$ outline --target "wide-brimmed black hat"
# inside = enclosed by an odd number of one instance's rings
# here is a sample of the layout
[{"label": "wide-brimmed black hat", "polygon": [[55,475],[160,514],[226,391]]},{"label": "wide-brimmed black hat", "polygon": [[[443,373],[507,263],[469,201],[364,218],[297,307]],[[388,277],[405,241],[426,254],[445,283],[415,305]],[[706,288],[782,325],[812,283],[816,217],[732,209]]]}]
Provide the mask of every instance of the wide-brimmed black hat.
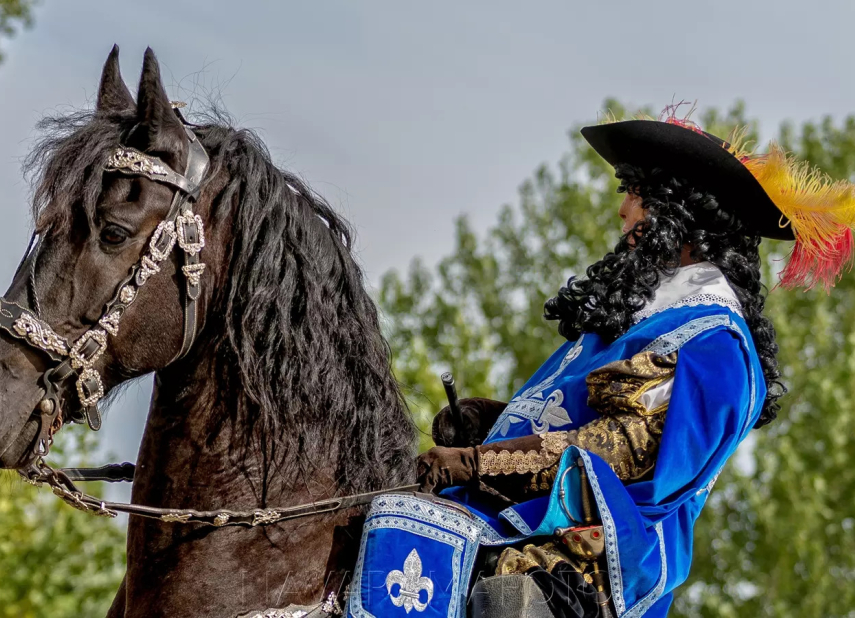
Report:
[{"label": "wide-brimmed black hat", "polygon": [[[785,287],[812,287],[818,283],[829,289],[855,260],[855,184],[847,181],[835,181],[806,162],[797,160],[773,142],[766,151],[759,154],[746,150],[739,137],[732,139],[735,145],[704,131],[693,122],[675,117],[675,106],[667,108],[659,120],[641,119],[613,122],[582,128],[582,135],[601,156],[612,165],[629,164],[648,170],[659,168],[676,177],[682,177],[716,196],[720,206],[733,212],[749,230],[767,238],[797,241],[779,278]],[[734,131],[735,136],[745,135],[745,131]]]},{"label": "wide-brimmed black hat", "polygon": [[776,205],[751,172],[730,149],[730,144],[718,137],[694,127],[664,121],[642,120],[630,120],[585,127],[580,131],[596,152],[612,165],[628,164],[648,170],[659,168],[677,177],[686,179],[714,195],[722,208],[731,210],[748,229],[764,237],[782,240],[793,240],[795,236],[787,218]]}]

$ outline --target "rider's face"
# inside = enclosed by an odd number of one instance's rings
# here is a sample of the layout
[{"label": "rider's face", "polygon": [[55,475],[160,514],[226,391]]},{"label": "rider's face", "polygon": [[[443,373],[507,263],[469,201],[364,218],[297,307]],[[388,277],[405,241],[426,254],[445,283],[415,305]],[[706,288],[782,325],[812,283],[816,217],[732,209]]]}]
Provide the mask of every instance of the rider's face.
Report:
[{"label": "rider's face", "polygon": [[[645,212],[642,206],[642,197],[627,191],[619,209],[619,215],[623,222],[622,230],[622,234],[627,234],[639,221],[644,220]],[[628,240],[630,245],[634,245],[635,239],[631,237]]]}]

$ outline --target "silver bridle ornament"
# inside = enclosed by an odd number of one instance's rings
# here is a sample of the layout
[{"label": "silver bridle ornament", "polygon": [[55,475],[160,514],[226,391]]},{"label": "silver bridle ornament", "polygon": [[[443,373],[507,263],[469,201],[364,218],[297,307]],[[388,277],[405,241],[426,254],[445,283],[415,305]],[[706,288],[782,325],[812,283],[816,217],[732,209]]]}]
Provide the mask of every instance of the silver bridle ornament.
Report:
[{"label": "silver bridle ornament", "polygon": [[[126,309],[137,298],[140,288],[154,275],[161,271],[160,264],[168,259],[177,243],[187,254],[195,256],[204,248],[204,223],[199,215],[193,213],[190,199],[179,200],[179,195],[192,181],[173,171],[168,165],[157,158],[128,147],[119,146],[106,162],[105,171],[122,173],[128,175],[141,175],[158,182],[179,177],[183,183],[167,183],[175,185],[176,191],[174,201],[166,218],[159,223],[149,239],[147,252],[143,254],[129,281],[120,286],[117,301],[112,301],[98,323],[102,327],[89,330],[77,340],[71,350],[72,367],[82,370],[78,383],[78,393],[84,406],[94,406],[104,395],[103,382],[100,375],[93,367],[108,347],[108,334],[114,337],[118,335],[120,323]],[[98,348],[85,358],[79,353],[88,340],[96,340]],[[87,393],[83,391],[83,372],[87,379],[98,385],[95,392]],[[189,243],[186,239],[189,224],[194,225],[198,236],[198,242]],[[190,284],[198,286],[204,265],[200,262]],[[207,155],[196,140],[192,138],[191,145],[196,144],[206,160],[202,176],[207,169]],[[200,178],[194,184],[194,191],[198,190]],[[188,168],[193,164],[192,157],[188,157]]]},{"label": "silver bridle ornament", "polygon": [[66,340],[53,331],[50,326],[26,312],[18,318],[14,323],[13,328],[20,336],[25,337],[30,344],[44,351],[53,352],[61,356],[67,356],[69,353],[69,347]]}]

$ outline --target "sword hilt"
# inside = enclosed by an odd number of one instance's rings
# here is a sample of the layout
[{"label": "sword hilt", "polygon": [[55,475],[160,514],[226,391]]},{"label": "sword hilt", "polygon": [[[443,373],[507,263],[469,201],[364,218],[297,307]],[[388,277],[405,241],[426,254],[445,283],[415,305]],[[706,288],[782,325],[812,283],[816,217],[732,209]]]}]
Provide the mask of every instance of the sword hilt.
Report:
[{"label": "sword hilt", "polygon": [[441,380],[445,390],[454,424],[460,431],[464,431],[463,416],[453,376],[450,372],[446,372],[441,375]]}]

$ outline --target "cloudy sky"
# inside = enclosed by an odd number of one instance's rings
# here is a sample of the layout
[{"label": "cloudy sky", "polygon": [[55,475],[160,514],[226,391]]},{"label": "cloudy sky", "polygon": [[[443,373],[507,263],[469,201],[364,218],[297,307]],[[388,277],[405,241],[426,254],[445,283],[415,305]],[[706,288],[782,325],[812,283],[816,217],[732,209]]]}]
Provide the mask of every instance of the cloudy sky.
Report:
[{"label": "cloudy sky", "polygon": [[[34,123],[47,112],[91,105],[102,65],[113,43],[120,44],[123,74],[134,90],[145,46],[151,46],[159,56],[170,95],[187,101],[216,94],[241,125],[258,129],[279,163],[299,173],[349,219],[358,232],[358,253],[371,281],[418,255],[433,263],[451,249],[453,217],[466,212],[480,230],[492,224],[500,205],[514,201],[517,187],[541,162],[556,162],[567,146],[567,128],[595,118],[603,99],[612,95],[628,103],[660,107],[675,98],[698,100],[701,106],[727,106],[742,97],[768,137],[785,118],[798,122],[830,114],[838,119],[855,110],[851,36],[855,4],[838,0],[719,0],[714,3],[617,0],[598,2],[567,0],[478,0],[420,3],[397,0],[232,1],[218,0],[152,0],[129,2],[41,0],[34,29],[5,44],[7,60],[0,68],[0,277],[8,282],[28,238],[27,187],[20,176],[20,159],[32,144]],[[146,414],[149,384],[144,383],[118,400],[103,429],[109,449],[123,459],[134,460]]]}]

